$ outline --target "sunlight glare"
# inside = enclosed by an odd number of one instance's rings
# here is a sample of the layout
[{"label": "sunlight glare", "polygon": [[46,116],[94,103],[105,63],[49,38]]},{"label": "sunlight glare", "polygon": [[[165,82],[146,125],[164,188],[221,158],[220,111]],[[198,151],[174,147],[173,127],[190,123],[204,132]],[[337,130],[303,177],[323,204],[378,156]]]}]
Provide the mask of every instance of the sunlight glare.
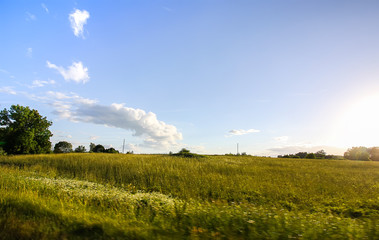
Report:
[{"label": "sunlight glare", "polygon": [[354,146],[367,146],[365,147],[378,146],[379,144],[379,99],[379,95],[371,95],[373,96],[368,96],[361,99],[347,109],[338,122],[336,129],[336,143],[341,146],[345,146],[349,147]]}]

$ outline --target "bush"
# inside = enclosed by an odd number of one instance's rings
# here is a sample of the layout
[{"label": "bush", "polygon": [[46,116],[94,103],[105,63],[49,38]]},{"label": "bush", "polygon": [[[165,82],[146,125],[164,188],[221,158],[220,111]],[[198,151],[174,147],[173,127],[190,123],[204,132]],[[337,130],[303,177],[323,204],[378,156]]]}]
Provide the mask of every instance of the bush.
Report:
[{"label": "bush", "polygon": [[200,158],[205,156],[203,156],[198,154],[192,153],[190,153],[190,151],[184,148],[183,149],[178,152],[179,153],[173,154],[171,155],[176,156],[188,158]]}]

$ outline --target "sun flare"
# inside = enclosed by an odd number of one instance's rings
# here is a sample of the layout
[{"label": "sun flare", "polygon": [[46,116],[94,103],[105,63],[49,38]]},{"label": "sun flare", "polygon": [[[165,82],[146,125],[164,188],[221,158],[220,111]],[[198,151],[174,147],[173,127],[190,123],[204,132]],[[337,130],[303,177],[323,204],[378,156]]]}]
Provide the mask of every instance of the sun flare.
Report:
[{"label": "sun flare", "polygon": [[339,120],[336,127],[336,132],[335,136],[337,144],[343,146],[364,146],[368,147],[373,146],[379,146],[379,95],[373,95],[362,98],[347,108]]}]

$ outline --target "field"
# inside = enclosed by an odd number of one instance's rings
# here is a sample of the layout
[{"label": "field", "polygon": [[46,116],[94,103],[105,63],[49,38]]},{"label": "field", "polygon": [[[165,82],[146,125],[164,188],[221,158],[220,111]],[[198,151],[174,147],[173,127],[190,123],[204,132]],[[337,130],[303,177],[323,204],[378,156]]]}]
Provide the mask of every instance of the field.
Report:
[{"label": "field", "polygon": [[248,156],[207,156],[203,158],[184,158],[166,155],[100,154],[63,154],[12,156],[0,156],[0,239],[379,239],[379,162],[261,158]]}]

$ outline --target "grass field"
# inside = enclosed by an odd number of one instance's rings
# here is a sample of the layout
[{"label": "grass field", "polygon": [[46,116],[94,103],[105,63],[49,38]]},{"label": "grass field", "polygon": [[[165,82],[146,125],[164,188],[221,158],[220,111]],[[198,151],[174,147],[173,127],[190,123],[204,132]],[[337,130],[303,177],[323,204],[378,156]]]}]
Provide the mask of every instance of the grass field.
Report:
[{"label": "grass field", "polygon": [[204,158],[185,158],[163,155],[84,154],[8,156],[0,157],[0,239],[379,239],[379,162],[372,162],[265,158],[245,156],[208,156]]}]

